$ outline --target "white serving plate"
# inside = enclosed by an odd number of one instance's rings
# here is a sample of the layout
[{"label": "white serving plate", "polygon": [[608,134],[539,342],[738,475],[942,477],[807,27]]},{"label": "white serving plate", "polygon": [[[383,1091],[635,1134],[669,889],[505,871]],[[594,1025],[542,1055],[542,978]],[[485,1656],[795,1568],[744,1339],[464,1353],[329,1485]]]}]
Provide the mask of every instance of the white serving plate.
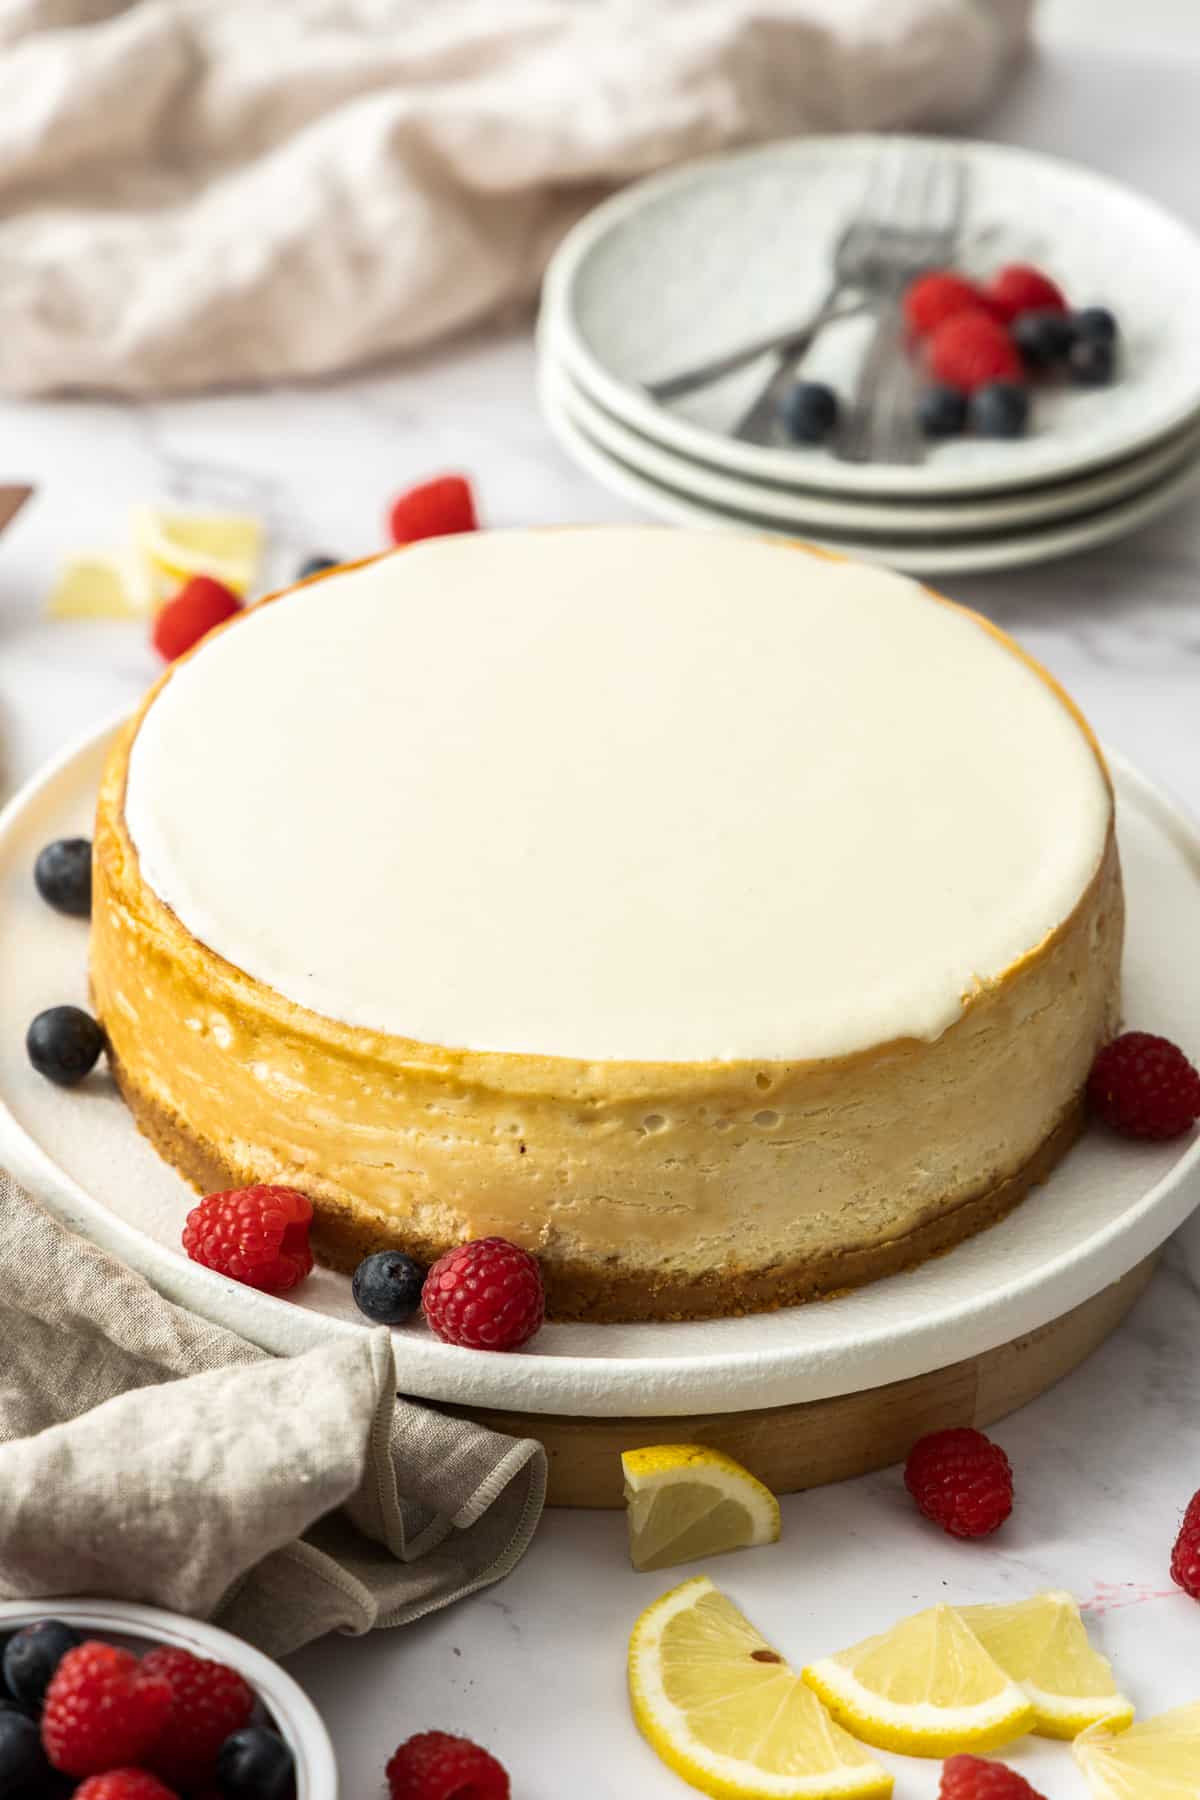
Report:
[{"label": "white serving plate", "polygon": [[[837,1299],[767,1315],[683,1324],[550,1325],[528,1352],[504,1357],[438,1344],[421,1325],[394,1332],[399,1387],[407,1394],[461,1404],[580,1416],[662,1416],[708,1409],[740,1410],[828,1397],[914,1376],[999,1346],[1064,1314],[1128,1272],[1180,1225],[1200,1199],[1200,1138],[1169,1145],[1127,1144],[1099,1132],[1087,1136],[1013,1215],[943,1258]],[[66,752],[0,814],[0,1159],[75,1230],[123,1258],[171,1298],[274,1352],[289,1353],[362,1326],[345,1277],[319,1269],[293,1301],[261,1295],[189,1262],[177,1246],[191,1191],[142,1139],[106,1074],[66,1092],[39,1078],[28,1065],[22,1043],[29,1018],[50,1003],[87,1001],[87,924],[58,915],[39,901],[30,875],[37,850],[50,838],[88,831],[101,767],[113,727]],[[1189,820],[1131,769],[1114,760],[1130,914],[1124,1013],[1131,1024],[1162,1031],[1200,1053],[1200,836]]]},{"label": "white serving plate", "polygon": [[[1200,289],[1200,238],[1172,215],[1119,182],[1056,158],[1014,147],[940,139],[913,140],[964,159],[971,187],[970,230],[992,229],[988,267],[1013,258],[1042,260],[1076,304],[1109,304],[1123,325],[1124,355],[1120,380],[1101,390],[1058,388],[1039,393],[1034,433],[1016,444],[967,438],[935,447],[921,465],[846,464],[822,449],[770,448],[736,442],[727,434],[764,379],[762,364],[665,408],[650,400],[641,383],[767,332],[792,326],[809,315],[829,279],[829,246],[860,201],[869,166],[887,140],[863,135],[802,139],[704,160],[637,184],[594,210],[569,234],[548,268],[543,303],[572,377],[595,401],[632,428],[685,455],[754,479],[794,482],[840,495],[933,496],[1037,486],[1127,457],[1183,425],[1200,408],[1200,334],[1191,297]],[[849,392],[866,328],[862,323],[821,336],[804,370]]]},{"label": "white serving plate", "polygon": [[928,540],[802,528],[755,511],[729,509],[655,480],[601,446],[577,418],[558,371],[543,367],[539,373],[539,399],[548,426],[569,455],[611,492],[671,524],[803,538],[810,543],[911,574],[926,576],[981,573],[1044,563],[1119,539],[1149,523],[1200,485],[1200,450],[1194,447],[1184,461],[1141,491],[1078,517],[1022,531],[1015,529],[969,538],[933,536]]},{"label": "white serving plate", "polygon": [[330,1738],[314,1706],[292,1677],[276,1662],[232,1634],[206,1622],[148,1606],[116,1600],[54,1597],[43,1600],[0,1601],[0,1632],[9,1632],[48,1617],[63,1621],[85,1635],[110,1639],[136,1651],[158,1644],[186,1650],[201,1659],[216,1660],[238,1670],[267,1707],[295,1758],[296,1800],[338,1800],[337,1770]]},{"label": "white serving plate", "polygon": [[959,498],[880,501],[868,497],[843,499],[804,488],[750,480],[684,456],[637,432],[599,406],[573,379],[556,352],[552,332],[541,333],[539,380],[577,427],[600,449],[645,477],[701,504],[758,515],[799,533],[827,530],[836,535],[884,534],[897,542],[932,536],[952,540],[1031,528],[1052,521],[1067,521],[1152,488],[1200,455],[1200,420],[1193,420],[1145,451],[1077,479],[999,495],[966,495]]}]

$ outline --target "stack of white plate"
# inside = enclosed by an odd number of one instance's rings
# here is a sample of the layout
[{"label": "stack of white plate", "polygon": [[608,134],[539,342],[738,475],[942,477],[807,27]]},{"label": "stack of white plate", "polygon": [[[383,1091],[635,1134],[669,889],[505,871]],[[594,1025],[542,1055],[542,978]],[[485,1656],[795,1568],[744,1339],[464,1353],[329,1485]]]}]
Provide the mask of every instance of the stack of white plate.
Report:
[{"label": "stack of white plate", "polygon": [[[1119,318],[1122,348],[1116,381],[1096,390],[1049,382],[1035,391],[1029,435],[1014,442],[965,437],[933,446],[916,466],[843,461],[824,448],[742,442],[730,434],[773,366],[766,360],[669,406],[654,403],[644,385],[754,338],[802,323],[827,289],[831,245],[858,202],[881,139],[840,137],[801,140],[697,163],[629,189],[591,213],[564,242],[547,273],[539,332],[541,398],[550,425],[572,456],[609,488],[663,519],[798,536],[918,573],[963,572],[1037,562],[1116,538],[1144,524],[1196,486],[1200,456],[1200,238],[1155,204],[1094,172],[1021,150],[984,144],[933,144],[967,163],[971,201],[962,260],[980,272],[1009,260],[1035,260],[1059,280],[1074,305],[1105,305]],[[861,318],[828,327],[803,362],[803,374],[850,393],[870,322]]]}]

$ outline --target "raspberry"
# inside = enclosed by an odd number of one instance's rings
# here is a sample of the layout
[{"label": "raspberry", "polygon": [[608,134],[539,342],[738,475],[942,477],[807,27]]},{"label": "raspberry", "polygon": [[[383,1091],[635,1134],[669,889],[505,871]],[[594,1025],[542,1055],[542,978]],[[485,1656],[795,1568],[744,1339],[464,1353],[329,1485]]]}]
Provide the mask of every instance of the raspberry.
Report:
[{"label": "raspberry", "polygon": [[443,1341],[465,1347],[498,1351],[514,1350],[532,1339],[544,1320],[544,1292],[538,1262],[528,1252],[496,1236],[455,1247],[433,1265],[423,1285],[422,1306],[432,1330]]},{"label": "raspberry", "polygon": [[944,1762],[939,1790],[939,1800],[1044,1800],[1044,1796],[1016,1771],[1003,1764],[967,1754],[957,1754]]},{"label": "raspberry", "polygon": [[1189,1502],[1174,1545],[1170,1565],[1171,1578],[1193,1598],[1200,1599],[1200,1491]]},{"label": "raspberry", "polygon": [[165,660],[172,662],[194,646],[211,630],[240,611],[243,606],[238,596],[222,583],[211,577],[200,575],[188,580],[158,614],[152,630],[152,643]]},{"label": "raspberry", "polygon": [[1086,1087],[1092,1109],[1110,1128],[1127,1137],[1164,1140],[1183,1135],[1200,1116],[1200,1075],[1180,1049],[1164,1037],[1133,1031],[1121,1034],[1100,1050],[1093,1064]]},{"label": "raspberry", "polygon": [[159,1774],[189,1791],[214,1780],[217,1754],[225,1740],[247,1723],[255,1705],[255,1694],[238,1672],[219,1662],[201,1659],[182,1649],[163,1646],[150,1651],[142,1660],[142,1668],[165,1679],[172,1692],[171,1712],[161,1740],[148,1759]]},{"label": "raspberry", "polygon": [[388,521],[391,538],[397,546],[432,537],[472,532],[479,528],[473,493],[468,480],[462,475],[453,474],[442,476],[408,490],[392,503]]},{"label": "raspberry", "polygon": [[936,380],[968,392],[994,381],[1021,380],[1024,372],[1022,358],[1003,327],[984,310],[958,311],[937,326],[928,339],[927,350],[929,366]]},{"label": "raspberry", "polygon": [[905,1483],[922,1513],[951,1535],[962,1538],[983,1537],[998,1528],[1011,1513],[1013,1500],[1012,1470],[1004,1450],[974,1428],[952,1428],[925,1435],[911,1449],[905,1467]]},{"label": "raspberry", "polygon": [[904,315],[910,329],[918,338],[928,335],[947,318],[964,311],[987,309],[978,289],[973,283],[950,271],[935,271],[919,277],[908,287],[904,299]]},{"label": "raspberry", "polygon": [[171,1707],[171,1686],[159,1675],[145,1672],[131,1652],[91,1639],[66,1653],[60,1662],[47,1691],[41,1722],[43,1746],[50,1761],[59,1771],[82,1777],[140,1763],[166,1723]]},{"label": "raspberry", "polygon": [[1002,268],[990,281],[984,293],[984,301],[1001,321],[1007,323],[1026,311],[1063,312],[1067,310],[1066,299],[1058,285],[1038,269],[1028,265],[1013,264]]},{"label": "raspberry", "polygon": [[134,1768],[123,1768],[92,1776],[75,1789],[74,1800],[177,1800],[175,1793],[154,1776],[143,1770]]},{"label": "raspberry", "polygon": [[506,1772],[493,1756],[467,1739],[432,1730],[415,1736],[400,1745],[387,1764],[386,1773],[392,1800],[509,1800],[510,1786]]},{"label": "raspberry", "polygon": [[189,1212],[182,1235],[183,1246],[191,1259],[251,1287],[274,1294],[286,1293],[312,1272],[313,1258],[307,1237],[313,1209],[306,1196],[289,1187],[263,1185],[208,1195]]}]

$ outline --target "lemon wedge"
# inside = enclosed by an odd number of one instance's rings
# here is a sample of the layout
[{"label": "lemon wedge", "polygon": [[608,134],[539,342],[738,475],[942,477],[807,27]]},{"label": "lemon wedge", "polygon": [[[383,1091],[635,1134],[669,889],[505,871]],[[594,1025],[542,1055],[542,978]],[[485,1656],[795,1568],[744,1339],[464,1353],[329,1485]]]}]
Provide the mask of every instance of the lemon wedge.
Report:
[{"label": "lemon wedge", "polygon": [[780,1537],[780,1509],[776,1497],[740,1464],[720,1451],[696,1444],[669,1444],[630,1451],[622,1454],[630,1553],[635,1570],[657,1570],[727,1551],[772,1543]]},{"label": "lemon wedge", "polygon": [[1075,1740],[1072,1752],[1097,1800],[1193,1800],[1200,1791],[1200,1703],[1192,1703],[1172,1710],[1115,1733],[1101,1725],[1091,1727]]},{"label": "lemon wedge", "polygon": [[244,515],[177,511],[160,507],[144,506],[135,509],[132,518],[133,541],[164,595],[195,574],[205,574],[220,581],[243,596],[254,580],[262,547],[263,528],[259,519]]},{"label": "lemon wedge", "polygon": [[998,1747],[1032,1728],[1036,1712],[1025,1695],[997,1664],[952,1607],[940,1605],[906,1618],[889,1631],[803,1669],[803,1677],[842,1725],[866,1743],[918,1756],[944,1756],[960,1751]]},{"label": "lemon wedge", "polygon": [[629,1686],[636,1723],[659,1756],[676,1773],[704,1793],[728,1800],[834,1800],[847,1795],[887,1800],[893,1780],[838,1726],[800,1679],[707,1577],[697,1577],[674,1589],[645,1610],[634,1627],[629,1648]]},{"label": "lemon wedge", "polygon": [[1020,1685],[1035,1709],[1034,1731],[1050,1737],[1069,1738],[1101,1721],[1114,1731],[1123,1730],[1134,1718],[1134,1705],[1119,1692],[1109,1662],[1092,1648],[1074,1598],[1066,1592],[1045,1592],[1018,1603],[958,1607],[958,1614],[1008,1676]]},{"label": "lemon wedge", "polygon": [[151,610],[151,592],[137,561],[132,557],[99,553],[80,553],[67,556],[47,602],[47,610],[51,616],[61,618],[115,618],[135,616]]}]

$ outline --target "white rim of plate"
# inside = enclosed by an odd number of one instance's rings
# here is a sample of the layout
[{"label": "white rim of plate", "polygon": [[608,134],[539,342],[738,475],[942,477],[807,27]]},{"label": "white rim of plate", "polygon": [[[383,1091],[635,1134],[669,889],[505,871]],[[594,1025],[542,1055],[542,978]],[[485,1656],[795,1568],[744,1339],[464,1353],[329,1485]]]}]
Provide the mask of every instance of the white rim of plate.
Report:
[{"label": "white rim of plate", "polygon": [[546,335],[541,348],[538,378],[555,392],[558,403],[599,450],[612,456],[643,476],[701,504],[759,515],[787,528],[845,530],[851,534],[896,533],[898,541],[940,533],[952,538],[979,537],[990,531],[1032,526],[1041,521],[1069,519],[1104,507],[1123,497],[1147,491],[1161,479],[1200,454],[1200,416],[1194,418],[1164,442],[1095,474],[1012,497],[968,496],[950,503],[924,500],[890,505],[867,498],[839,500],[796,486],[789,488],[732,475],[658,444],[604,411],[574,380]]},{"label": "white rim of plate", "polygon": [[801,538],[817,546],[838,551],[906,573],[931,576],[983,573],[1052,561],[1110,542],[1151,522],[1194,489],[1200,480],[1200,450],[1194,451],[1184,467],[1137,495],[1074,521],[962,543],[940,542],[936,544],[799,529],[759,515],[728,509],[693,499],[645,476],[596,445],[572,416],[552,386],[539,382],[540,403],[550,429],[568,455],[611,492],[670,524]]},{"label": "white rim of plate", "polygon": [[[1056,1319],[1121,1277],[1159,1246],[1192,1213],[1200,1185],[1199,1135],[1136,1199],[1086,1237],[1056,1248],[1034,1269],[1011,1271],[981,1297],[970,1249],[987,1239],[992,1267],[1002,1240],[987,1232],[963,1246],[955,1299],[911,1308],[900,1331],[878,1318],[864,1327],[861,1314],[876,1298],[899,1292],[886,1281],[856,1291],[859,1304],[839,1316],[835,1303],[763,1315],[765,1345],[654,1356],[560,1354],[556,1348],[508,1356],[441,1345],[425,1331],[406,1328],[392,1333],[399,1389],[411,1397],[478,1407],[585,1417],[670,1416],[718,1405],[724,1410],[751,1410],[873,1388],[985,1352]],[[0,1158],[66,1225],[139,1271],[168,1298],[278,1354],[295,1354],[336,1337],[374,1327],[256,1292],[192,1263],[96,1200],[17,1120],[0,1094]],[[0,908],[11,859],[20,853],[30,830],[57,835],[85,798],[91,802],[102,757],[120,722],[116,721],[71,745],[0,812]],[[1200,833],[1183,811],[1118,757],[1109,755],[1120,804],[1138,813],[1157,840],[1182,856],[1196,884],[1197,913],[1200,918]],[[821,1348],[791,1341],[787,1324],[801,1316],[838,1320],[844,1331]],[[673,1334],[683,1343],[703,1327],[666,1324],[636,1329]],[[936,1281],[957,1270],[953,1254],[936,1262]],[[184,1202],[191,1193],[182,1179],[166,1169]],[[138,1141],[133,1119],[124,1115],[130,1143]],[[578,1327],[557,1326],[568,1342]],[[618,1337],[624,1327],[595,1328]],[[1039,1192],[1053,1190],[1054,1173]],[[1151,952],[1169,954],[1154,940]]]},{"label": "white rim of plate", "polygon": [[[865,160],[895,139],[872,133],[794,139],[704,158],[635,183],[593,209],[567,234],[547,268],[542,291],[542,309],[560,338],[562,359],[579,386],[598,404],[636,430],[692,458],[754,478],[848,494],[926,497],[1036,487],[1049,480],[1061,480],[1129,456],[1180,427],[1200,406],[1200,381],[1176,394],[1135,430],[1096,432],[1089,448],[1065,456],[1052,440],[1023,442],[1021,468],[1009,476],[980,468],[927,465],[912,467],[799,458],[796,452],[741,443],[683,418],[610,370],[592,350],[575,321],[574,294],[590,255],[608,233],[663,197],[714,181],[731,169],[790,156],[818,160],[834,155]],[[1068,178],[1080,188],[1091,190],[1092,203],[1102,211],[1105,197],[1137,206],[1160,229],[1170,230],[1200,263],[1200,237],[1168,209],[1131,187],[1067,159],[1006,144],[905,134],[907,142],[960,155],[970,162],[1006,163],[1033,190],[1043,181]]]},{"label": "white rim of plate", "polygon": [[236,1668],[245,1677],[282,1728],[295,1757],[297,1800],[337,1800],[338,1782],[334,1751],[322,1718],[300,1685],[276,1662],[222,1627],[136,1602],[55,1595],[39,1599],[0,1601],[0,1629],[12,1629],[50,1616],[80,1630],[148,1640],[187,1650],[205,1659],[222,1661]]}]

